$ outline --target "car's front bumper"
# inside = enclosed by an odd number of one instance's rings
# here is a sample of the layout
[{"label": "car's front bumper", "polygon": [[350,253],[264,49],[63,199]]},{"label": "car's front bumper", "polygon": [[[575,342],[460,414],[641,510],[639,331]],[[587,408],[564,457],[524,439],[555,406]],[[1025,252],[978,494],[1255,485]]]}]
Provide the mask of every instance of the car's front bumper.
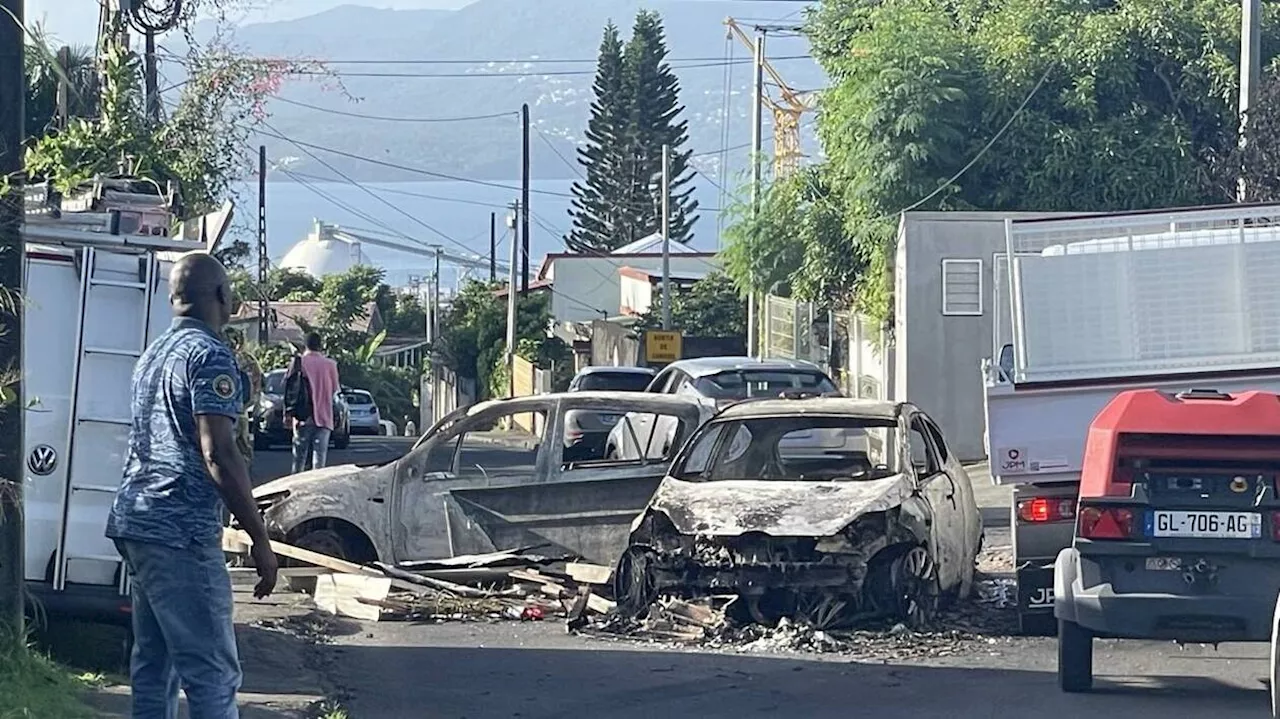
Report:
[{"label": "car's front bumper", "polygon": [[[1145,556],[1084,556],[1074,547],[1062,550],[1055,563],[1054,613],[1059,620],[1071,621],[1101,637],[1167,639],[1198,642],[1270,641],[1273,615],[1280,586],[1280,561],[1275,559],[1217,555],[1206,558],[1215,566],[1213,581],[1185,579],[1183,571],[1145,571]],[[1126,585],[1121,592],[1114,588],[1120,579]]]}]

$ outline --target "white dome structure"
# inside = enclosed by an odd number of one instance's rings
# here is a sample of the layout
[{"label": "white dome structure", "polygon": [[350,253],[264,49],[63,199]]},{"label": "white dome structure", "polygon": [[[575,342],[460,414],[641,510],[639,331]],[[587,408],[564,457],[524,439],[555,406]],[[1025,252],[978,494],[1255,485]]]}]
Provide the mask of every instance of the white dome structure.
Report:
[{"label": "white dome structure", "polygon": [[337,235],[332,231],[336,228],[317,221],[309,235],[291,248],[280,262],[280,268],[303,271],[317,278],[335,274],[340,274],[360,265],[372,265],[370,259],[363,253],[360,243]]}]

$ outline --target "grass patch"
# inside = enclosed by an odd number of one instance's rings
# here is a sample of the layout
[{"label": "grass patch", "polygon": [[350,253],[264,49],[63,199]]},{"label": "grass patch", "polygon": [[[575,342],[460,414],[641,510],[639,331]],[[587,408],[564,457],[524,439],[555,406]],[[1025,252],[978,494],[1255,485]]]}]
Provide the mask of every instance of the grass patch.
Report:
[{"label": "grass patch", "polygon": [[92,712],[82,700],[84,690],[93,684],[97,678],[93,675],[74,675],[45,656],[25,647],[5,647],[0,643],[0,719],[38,719],[57,717],[61,719],[75,719],[92,717]]}]

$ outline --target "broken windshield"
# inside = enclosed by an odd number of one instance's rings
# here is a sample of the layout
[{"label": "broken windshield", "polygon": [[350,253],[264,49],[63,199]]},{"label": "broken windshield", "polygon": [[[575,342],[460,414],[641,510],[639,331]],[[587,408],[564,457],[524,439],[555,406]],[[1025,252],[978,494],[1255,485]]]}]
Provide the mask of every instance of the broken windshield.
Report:
[{"label": "broken windshield", "polygon": [[701,431],[672,475],[686,481],[754,480],[771,481],[860,481],[883,478],[898,473],[895,431],[898,423],[893,419],[805,415],[777,417],[759,417],[713,422]]}]

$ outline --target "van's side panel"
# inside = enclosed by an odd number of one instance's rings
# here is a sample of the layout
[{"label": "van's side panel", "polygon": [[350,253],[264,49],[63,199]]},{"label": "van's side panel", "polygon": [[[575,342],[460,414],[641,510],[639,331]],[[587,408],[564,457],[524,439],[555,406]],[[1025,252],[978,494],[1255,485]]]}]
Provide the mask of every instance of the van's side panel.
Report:
[{"label": "van's side panel", "polygon": [[44,445],[54,450],[56,459],[52,473],[41,475],[32,471],[31,462],[26,463],[24,488],[25,532],[25,578],[30,581],[52,581],[52,561],[58,543],[62,495],[67,479],[71,395],[76,351],[76,333],[80,282],[70,256],[29,254],[25,263],[23,341],[23,365],[26,369],[22,398],[25,414],[24,457],[30,458],[37,447]]}]

